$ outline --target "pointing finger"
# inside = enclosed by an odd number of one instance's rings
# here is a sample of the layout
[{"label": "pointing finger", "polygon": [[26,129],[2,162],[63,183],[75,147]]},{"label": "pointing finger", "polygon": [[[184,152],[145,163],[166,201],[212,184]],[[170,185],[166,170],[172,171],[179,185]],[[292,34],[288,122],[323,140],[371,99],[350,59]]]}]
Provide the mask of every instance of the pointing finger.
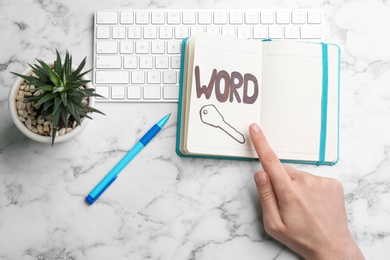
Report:
[{"label": "pointing finger", "polygon": [[281,191],[287,185],[291,184],[291,179],[287,173],[284,167],[277,156],[268,143],[261,129],[257,124],[254,123],[249,126],[249,131],[252,142],[262,165],[265,171],[271,179],[273,186],[276,192]]}]

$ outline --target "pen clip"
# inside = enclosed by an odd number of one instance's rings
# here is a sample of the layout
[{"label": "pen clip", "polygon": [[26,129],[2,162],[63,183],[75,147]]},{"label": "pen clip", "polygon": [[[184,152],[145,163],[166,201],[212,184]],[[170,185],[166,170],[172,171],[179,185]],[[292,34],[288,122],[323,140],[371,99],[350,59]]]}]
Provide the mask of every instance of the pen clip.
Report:
[{"label": "pen clip", "polygon": [[86,198],[86,202],[87,200],[88,204],[92,205],[100,196],[116,179],[118,177],[116,176],[108,183],[107,184],[94,198],[89,195]]}]

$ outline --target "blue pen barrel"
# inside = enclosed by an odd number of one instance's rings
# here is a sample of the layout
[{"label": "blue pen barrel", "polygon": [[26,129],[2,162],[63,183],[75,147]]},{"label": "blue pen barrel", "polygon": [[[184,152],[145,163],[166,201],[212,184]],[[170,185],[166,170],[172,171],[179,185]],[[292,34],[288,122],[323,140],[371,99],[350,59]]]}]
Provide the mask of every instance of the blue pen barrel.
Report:
[{"label": "blue pen barrel", "polygon": [[138,142],[117,164],[101,181],[91,192],[89,196],[96,200],[100,195],[107,187],[109,185],[112,183],[113,179],[115,179],[121,170],[135,157],[144,146],[142,143]]},{"label": "blue pen barrel", "polygon": [[108,184],[100,191],[98,193],[95,197],[93,197],[90,195],[89,194],[86,198],[86,200],[90,205],[94,203],[107,188],[116,180],[117,176],[116,176],[111,180],[110,180]]}]

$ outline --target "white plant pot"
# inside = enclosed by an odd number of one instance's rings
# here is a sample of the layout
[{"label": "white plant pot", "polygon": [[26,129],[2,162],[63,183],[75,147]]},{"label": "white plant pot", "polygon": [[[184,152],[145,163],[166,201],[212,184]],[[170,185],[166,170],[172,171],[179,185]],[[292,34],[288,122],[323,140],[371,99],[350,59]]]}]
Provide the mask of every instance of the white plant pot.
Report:
[{"label": "white plant pot", "polygon": [[[17,77],[13,83],[9,93],[9,100],[8,98],[9,106],[9,110],[13,121],[17,128],[26,136],[35,141],[43,143],[52,143],[52,136],[43,136],[35,133],[28,129],[24,124],[19,118],[18,113],[16,106],[16,98],[18,94],[20,86],[24,81],[21,77]],[[56,136],[54,143],[60,143],[68,141],[75,137],[85,128],[87,124],[90,120],[85,118],[81,120],[81,125],[76,126],[73,130],[63,135]],[[20,74],[27,75],[32,75],[32,68],[28,68]],[[89,97],[89,106],[93,107],[95,101],[93,97]],[[86,88],[94,88],[90,82],[85,85]],[[90,80],[85,76],[81,78],[84,80]],[[46,63],[50,66],[53,67],[53,63]],[[73,72],[76,68],[72,67]]]}]

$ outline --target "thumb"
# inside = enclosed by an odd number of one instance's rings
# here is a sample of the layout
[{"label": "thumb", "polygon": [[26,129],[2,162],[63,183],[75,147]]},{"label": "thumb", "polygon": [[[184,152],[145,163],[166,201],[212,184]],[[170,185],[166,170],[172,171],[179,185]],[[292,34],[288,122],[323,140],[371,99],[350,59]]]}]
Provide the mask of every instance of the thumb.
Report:
[{"label": "thumb", "polygon": [[277,197],[274,191],[273,186],[269,177],[267,173],[263,171],[255,172],[255,176],[254,176],[258,192],[262,206],[263,210],[263,214],[264,224],[266,229],[283,225],[283,222],[280,215]]}]

